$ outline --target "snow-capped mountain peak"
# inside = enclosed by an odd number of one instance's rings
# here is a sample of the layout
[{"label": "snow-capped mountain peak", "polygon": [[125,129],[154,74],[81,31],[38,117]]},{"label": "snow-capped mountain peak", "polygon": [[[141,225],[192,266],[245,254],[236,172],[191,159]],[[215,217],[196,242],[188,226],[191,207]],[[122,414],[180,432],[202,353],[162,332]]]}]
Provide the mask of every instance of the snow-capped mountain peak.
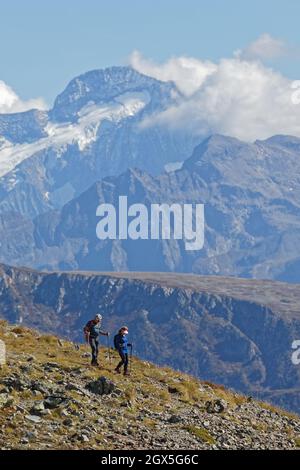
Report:
[{"label": "snow-capped mountain peak", "polygon": [[34,110],[27,112],[0,116],[0,206],[33,217],[51,207],[60,207],[72,197],[78,195],[97,179],[110,175],[116,175],[130,167],[138,167],[152,173],[160,173],[166,163],[183,160],[189,156],[196,141],[190,135],[173,131],[157,126],[149,127],[139,125],[146,119],[169,108],[178,98],[178,91],[172,82],[163,82],[141,74],[129,67],[112,67],[107,69],[88,72],[72,80],[57,98],[52,109],[47,112]]},{"label": "snow-capped mountain peak", "polygon": [[118,96],[112,101],[102,105],[98,105],[91,102],[82,108],[78,113],[78,121],[73,123],[69,122],[60,123],[49,121],[44,130],[48,136],[37,140],[32,143],[27,143],[14,145],[6,140],[0,147],[0,177],[11,171],[24,160],[41,151],[51,147],[58,149],[67,144],[78,144],[79,150],[83,151],[90,143],[95,141],[102,121],[107,120],[114,122],[118,122],[123,119],[133,116],[142,110],[150,101],[150,96],[148,92],[144,91],[142,92],[126,92]]}]

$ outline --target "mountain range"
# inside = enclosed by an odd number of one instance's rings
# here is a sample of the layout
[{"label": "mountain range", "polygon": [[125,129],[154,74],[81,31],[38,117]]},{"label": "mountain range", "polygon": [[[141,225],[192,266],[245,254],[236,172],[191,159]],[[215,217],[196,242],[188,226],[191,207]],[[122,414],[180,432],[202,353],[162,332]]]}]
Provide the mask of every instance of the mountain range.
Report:
[{"label": "mountain range", "polygon": [[[85,180],[85,171],[77,163],[88,164],[89,158],[78,153],[79,161],[73,155],[70,161],[72,176],[63,161],[60,173],[56,172],[57,155],[51,154],[45,163],[44,156],[35,155],[23,161],[12,171],[2,177],[0,210],[1,262],[49,270],[65,269],[70,270],[158,271],[189,272],[206,275],[230,275],[252,278],[266,278],[292,282],[300,282],[300,258],[298,248],[300,240],[300,159],[300,139],[286,136],[276,136],[266,140],[246,143],[230,137],[215,135],[209,137],[196,146],[190,157],[181,162],[181,169],[162,171],[158,174],[145,171],[142,164],[134,168],[128,168],[122,173],[97,179],[98,172],[93,170]],[[107,202],[116,205],[120,195],[127,195],[129,204],[142,203],[149,208],[153,203],[203,203],[205,207],[205,238],[204,249],[197,251],[186,251],[183,240],[99,240],[96,236],[96,210],[99,204]],[[43,196],[46,180],[54,185],[77,185],[76,178],[79,186],[67,196],[63,189],[53,190],[46,202]],[[13,183],[13,188],[8,190],[6,185],[11,184],[12,173],[16,174],[24,171],[19,183]],[[92,157],[102,165],[101,153],[91,153]],[[60,196],[55,208],[53,202],[58,190]],[[81,193],[83,187],[88,185],[88,180],[93,183]],[[156,169],[156,163],[152,160],[152,169]],[[57,111],[56,117],[63,118]]]}]

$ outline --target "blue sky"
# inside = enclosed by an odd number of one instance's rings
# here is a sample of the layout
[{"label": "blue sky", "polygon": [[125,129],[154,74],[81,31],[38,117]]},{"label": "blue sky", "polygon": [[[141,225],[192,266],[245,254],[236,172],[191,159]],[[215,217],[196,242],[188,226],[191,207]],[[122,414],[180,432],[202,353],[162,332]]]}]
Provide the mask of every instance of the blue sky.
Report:
[{"label": "blue sky", "polygon": [[[41,96],[50,104],[71,78],[90,69],[125,63],[129,55],[134,49],[138,49],[146,57],[162,62],[172,56],[185,55],[216,61],[223,57],[230,57],[235,49],[242,48],[265,32],[294,46],[298,45],[300,13],[300,2],[296,0],[211,0],[207,1],[201,0],[57,0],[46,1],[34,0],[0,0],[0,46],[1,50],[0,77],[24,99]],[[300,78],[300,60],[289,57],[270,64],[291,78]]]}]

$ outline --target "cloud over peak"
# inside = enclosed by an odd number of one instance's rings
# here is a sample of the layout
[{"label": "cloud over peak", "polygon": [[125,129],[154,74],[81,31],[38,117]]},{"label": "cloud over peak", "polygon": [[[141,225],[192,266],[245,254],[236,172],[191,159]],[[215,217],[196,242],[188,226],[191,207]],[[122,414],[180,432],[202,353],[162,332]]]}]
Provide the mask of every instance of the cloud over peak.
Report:
[{"label": "cloud over peak", "polygon": [[184,95],[189,96],[193,94],[204,82],[208,76],[216,70],[216,65],[208,61],[203,61],[190,57],[175,57],[171,58],[166,62],[162,64],[156,64],[154,61],[145,59],[139,51],[135,50],[130,57],[130,63],[133,68],[142,73],[162,81],[174,81],[177,87]]},{"label": "cloud over peak", "polygon": [[[194,58],[182,57],[172,58],[163,64],[157,64],[142,57],[136,50],[131,57],[131,65],[138,71],[162,80],[173,80],[184,96],[178,99],[174,105],[162,113],[153,116],[144,121],[143,125],[148,126],[160,124],[175,129],[184,129],[203,137],[210,134],[219,133],[230,135],[248,141],[267,138],[275,134],[287,134],[300,136],[300,106],[292,99],[293,93],[293,82],[286,77],[266,66],[262,61],[262,57],[274,57],[276,48],[278,54],[282,44],[268,35],[263,35],[243,51],[230,58],[221,59],[218,63],[203,61]],[[261,51],[258,59],[256,51]],[[260,47],[263,43],[266,48]]]},{"label": "cloud over peak", "polygon": [[33,108],[38,109],[46,109],[46,104],[43,99],[40,98],[23,101],[14,91],[14,90],[3,81],[0,80],[0,114],[4,114],[21,112],[26,111]]}]

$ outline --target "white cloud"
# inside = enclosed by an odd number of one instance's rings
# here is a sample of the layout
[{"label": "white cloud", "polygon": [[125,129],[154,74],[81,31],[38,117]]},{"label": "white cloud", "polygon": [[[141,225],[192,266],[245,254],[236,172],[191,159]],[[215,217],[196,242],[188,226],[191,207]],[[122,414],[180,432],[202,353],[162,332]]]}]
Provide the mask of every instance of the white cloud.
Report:
[{"label": "white cloud", "polygon": [[288,134],[300,137],[300,105],[296,105],[292,98],[295,91],[292,87],[293,82],[281,74],[264,65],[258,60],[245,59],[241,56],[221,60],[216,64],[204,62],[191,58],[173,58],[164,64],[160,65],[147,61],[139,54],[135,53],[131,62],[132,66],[141,72],[165,80],[173,80],[177,86],[186,95],[167,110],[144,121],[142,126],[149,126],[159,124],[175,129],[190,130],[194,135],[204,136],[215,133],[230,135],[248,141],[267,138],[276,134]]},{"label": "white cloud", "polygon": [[216,65],[208,61],[201,61],[197,59],[189,57],[176,57],[169,59],[165,64],[157,64],[153,61],[144,59],[139,51],[134,51],[130,57],[130,62],[133,68],[142,73],[162,81],[167,81],[171,80],[175,82],[177,87],[184,95],[189,96],[191,95],[201,86],[208,76],[216,70]]},{"label": "white cloud", "polygon": [[254,59],[269,60],[278,58],[286,55],[289,53],[289,49],[285,42],[280,39],[274,38],[270,35],[264,32],[261,36],[251,43],[244,49],[236,52],[236,55],[244,59]]},{"label": "white cloud", "polygon": [[41,98],[33,99],[25,101],[21,100],[19,96],[15,93],[13,89],[4,82],[0,80],[0,114],[20,112],[35,108],[38,109],[46,109],[46,103]]}]

